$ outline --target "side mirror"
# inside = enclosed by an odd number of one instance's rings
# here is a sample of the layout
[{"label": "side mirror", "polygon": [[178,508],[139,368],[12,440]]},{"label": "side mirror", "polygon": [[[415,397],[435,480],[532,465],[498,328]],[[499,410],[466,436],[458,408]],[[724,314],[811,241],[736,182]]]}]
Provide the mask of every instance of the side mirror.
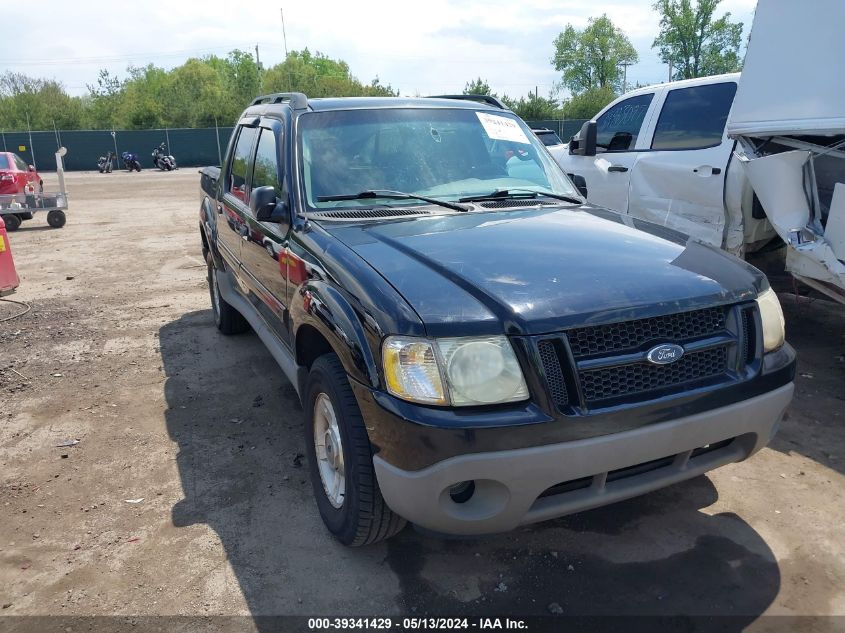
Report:
[{"label": "side mirror", "polygon": [[576,155],[591,156],[596,156],[597,124],[593,121],[588,121],[583,124],[578,136],[578,144],[577,148],[571,149],[571,153]]},{"label": "side mirror", "polygon": [[585,199],[588,197],[588,190],[586,182],[584,176],[570,173],[567,174],[567,175],[578,190]]},{"label": "side mirror", "polygon": [[281,223],[287,219],[287,206],[284,202],[279,202],[276,193],[275,188],[271,186],[257,187],[251,192],[249,206],[258,221]]},{"label": "side mirror", "polygon": [[31,165],[31,163],[28,167],[29,172],[34,172],[36,171],[34,165]]}]

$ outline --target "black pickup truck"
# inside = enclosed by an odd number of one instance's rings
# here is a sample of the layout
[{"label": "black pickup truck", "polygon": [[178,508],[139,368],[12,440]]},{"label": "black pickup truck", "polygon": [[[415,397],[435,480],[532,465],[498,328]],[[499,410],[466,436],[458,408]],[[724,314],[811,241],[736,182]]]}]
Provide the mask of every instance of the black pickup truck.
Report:
[{"label": "black pickup truck", "polygon": [[792,397],[795,357],[785,340],[782,310],[763,273],[738,259],[668,229],[588,204],[525,124],[492,97],[310,99],[296,92],[258,97],[238,120],[222,167],[203,169],[199,226],[216,326],[226,335],[253,328],[299,393],[305,413],[305,435],[314,494],[325,525],[345,545],[361,545],[392,536],[408,521],[435,532],[458,534],[492,533],[614,502],[695,476],[726,463],[743,460],[768,443]]}]

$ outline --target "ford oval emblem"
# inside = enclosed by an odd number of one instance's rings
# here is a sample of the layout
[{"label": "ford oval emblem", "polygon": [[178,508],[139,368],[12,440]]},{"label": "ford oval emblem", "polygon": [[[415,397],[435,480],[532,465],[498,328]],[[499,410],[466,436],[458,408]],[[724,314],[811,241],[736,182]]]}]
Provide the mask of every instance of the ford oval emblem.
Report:
[{"label": "ford oval emblem", "polygon": [[655,347],[648,351],[647,356],[647,360],[656,365],[666,365],[678,361],[684,354],[684,350],[681,346],[673,344],[662,344]]}]

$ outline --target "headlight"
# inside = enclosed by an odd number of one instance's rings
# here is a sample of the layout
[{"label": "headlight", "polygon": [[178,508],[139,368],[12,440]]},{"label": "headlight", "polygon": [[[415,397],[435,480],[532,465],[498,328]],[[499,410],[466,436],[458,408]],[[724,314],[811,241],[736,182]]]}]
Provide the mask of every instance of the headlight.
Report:
[{"label": "headlight", "polygon": [[785,325],[783,313],[778,299],[774,291],[770,288],[758,296],[756,300],[760,311],[763,333],[764,352],[770,352],[775,350],[783,345],[785,338]]},{"label": "headlight", "polygon": [[510,342],[503,336],[472,338],[449,338],[430,340],[406,337],[389,337],[383,345],[383,362],[388,391],[400,398],[416,402],[443,405],[467,406],[521,401],[528,398],[528,390]]}]

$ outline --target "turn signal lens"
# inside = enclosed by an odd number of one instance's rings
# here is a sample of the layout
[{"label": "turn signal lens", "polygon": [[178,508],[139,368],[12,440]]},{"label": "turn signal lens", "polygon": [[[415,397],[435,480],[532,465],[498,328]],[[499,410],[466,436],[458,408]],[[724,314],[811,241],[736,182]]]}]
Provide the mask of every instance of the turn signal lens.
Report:
[{"label": "turn signal lens", "polygon": [[428,340],[405,337],[388,337],[383,346],[383,363],[388,391],[395,396],[410,401],[428,404],[447,404],[440,372],[432,344]]}]

